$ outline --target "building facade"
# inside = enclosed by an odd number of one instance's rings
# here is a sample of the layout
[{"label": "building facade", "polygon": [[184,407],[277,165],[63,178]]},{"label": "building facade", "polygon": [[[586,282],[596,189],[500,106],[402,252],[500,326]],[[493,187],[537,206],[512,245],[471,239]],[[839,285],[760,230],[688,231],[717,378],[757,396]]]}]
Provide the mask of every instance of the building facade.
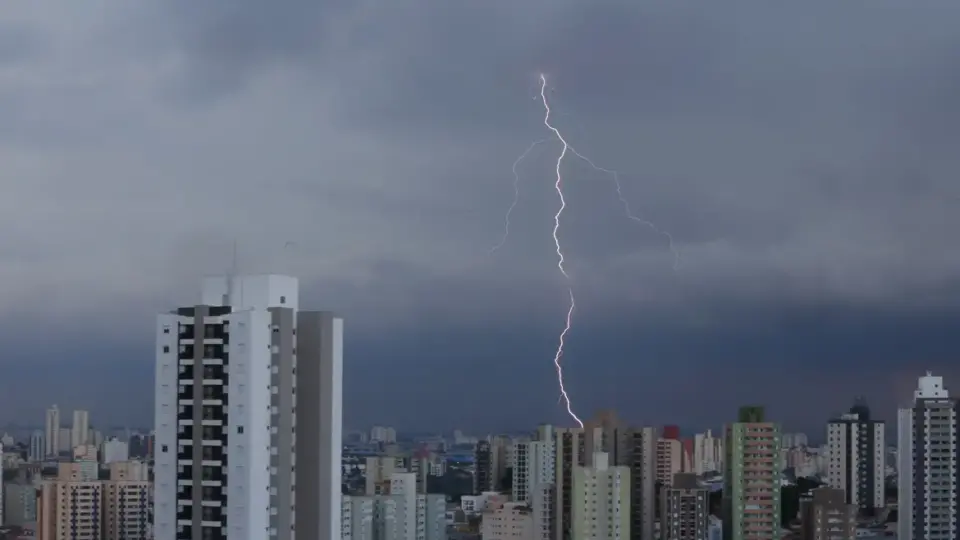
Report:
[{"label": "building facade", "polygon": [[598,452],[593,454],[592,466],[574,468],[572,520],[573,538],[578,539],[607,540],[625,540],[630,538],[630,468],[625,466],[612,466],[609,462],[609,454]]},{"label": "building facade", "polygon": [[[297,279],[284,275],[209,278],[204,280],[201,303],[158,316],[157,341],[155,428],[155,540],[279,539],[335,537],[341,533],[340,521],[342,409],[342,319],[325,312],[299,312]],[[298,394],[298,387],[310,389]]]},{"label": "building facade", "polygon": [[46,411],[45,434],[45,440],[46,456],[54,456],[58,455],[61,449],[60,444],[61,424],[60,426],[60,412],[57,405],[54,405]]},{"label": "building facade", "polygon": [[800,540],[854,540],[856,536],[856,523],[859,507],[855,504],[848,503],[846,495],[843,490],[830,487],[822,487],[813,490],[810,496],[805,499],[801,500],[800,512],[801,518]]},{"label": "building facade", "polygon": [[844,491],[847,504],[853,504],[865,512],[872,515],[876,509],[884,508],[884,484],[886,468],[885,455],[886,451],[884,422],[870,418],[870,411],[865,402],[859,400],[848,413],[827,423],[827,485]]},{"label": "building facade", "polygon": [[929,373],[919,379],[912,406],[898,410],[898,540],[955,540],[960,537],[960,513],[957,508],[960,501],[960,474],[958,468],[960,401],[951,397],[941,377]]},{"label": "building facade", "polygon": [[674,478],[670,485],[666,485],[662,488],[661,501],[661,540],[709,540],[710,523],[709,498],[709,492],[706,488],[699,486],[696,473],[678,473]]},{"label": "building facade", "polygon": [[781,475],[780,451],[781,437],[779,425],[766,421],[763,407],[741,407],[738,421],[727,426],[725,432],[724,487],[722,503],[722,515],[724,540],[745,540],[759,538],[766,540],[779,540],[781,536],[781,502],[780,497]]}]

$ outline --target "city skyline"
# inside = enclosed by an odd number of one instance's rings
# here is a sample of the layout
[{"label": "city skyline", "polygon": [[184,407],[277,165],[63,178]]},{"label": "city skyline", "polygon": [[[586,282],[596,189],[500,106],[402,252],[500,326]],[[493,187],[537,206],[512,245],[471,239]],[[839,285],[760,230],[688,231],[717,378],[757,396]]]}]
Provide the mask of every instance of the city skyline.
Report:
[{"label": "city skyline", "polygon": [[490,257],[512,195],[511,163],[543,130],[536,74],[547,73],[558,126],[599,165],[623,171],[624,194],[635,211],[672,233],[683,260],[677,272],[661,236],[622,218],[610,179],[571,162],[566,173],[570,205],[562,229],[579,306],[564,362],[573,405],[582,416],[613,406],[633,423],[718,428],[743,402],[762,403],[788,430],[812,432],[862,394],[889,427],[920,374],[930,369],[957,387],[959,249],[952,238],[959,129],[951,40],[960,7],[914,2],[908,12],[882,1],[863,9],[820,0],[797,6],[754,5],[745,15],[719,6],[584,6],[536,0],[521,7],[500,5],[392,7],[292,5],[281,12],[247,0],[187,10],[179,3],[148,2],[105,11],[15,3],[0,14],[0,157],[7,181],[0,209],[1,312],[3,421],[41,417],[49,405],[89,411],[95,425],[148,425],[153,411],[153,315],[191,301],[198,277],[225,273],[235,262],[241,273],[281,273],[300,277],[304,303],[335,311],[348,321],[344,367],[345,426],[388,424],[404,430],[513,430],[543,422],[566,426],[551,361],[566,302],[549,234],[557,202],[551,186],[556,144],[542,144],[520,166],[520,197],[506,245]]}]

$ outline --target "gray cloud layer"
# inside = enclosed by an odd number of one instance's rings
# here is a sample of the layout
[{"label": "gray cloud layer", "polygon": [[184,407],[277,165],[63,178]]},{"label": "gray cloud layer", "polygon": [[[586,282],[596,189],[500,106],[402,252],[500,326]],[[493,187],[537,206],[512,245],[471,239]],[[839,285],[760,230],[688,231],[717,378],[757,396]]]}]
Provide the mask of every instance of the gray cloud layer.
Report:
[{"label": "gray cloud layer", "polygon": [[[610,177],[571,160],[565,170],[570,206],[561,230],[583,309],[578,320],[598,328],[612,320],[693,333],[754,326],[772,311],[839,309],[866,317],[953,311],[960,255],[951,234],[959,227],[958,196],[960,6],[941,2],[848,4],[820,1],[787,6],[750,2],[724,4],[548,1],[460,3],[425,0],[409,3],[285,1],[282,9],[255,2],[157,2],[54,8],[25,3],[7,5],[0,17],[0,146],[4,195],[0,200],[0,319],[17,335],[23,319],[91,327],[99,339],[149,343],[121,336],[149,332],[152,313],[192,300],[198,276],[229,267],[232,242],[239,241],[243,270],[292,272],[302,276],[312,304],[343,310],[355,325],[385,338],[441,320],[451,328],[513,328],[519,333],[484,353],[540,368],[552,346],[549,339],[519,338],[521,328],[550,335],[564,300],[549,234],[556,205],[550,170],[560,147],[542,144],[521,166],[521,196],[507,245],[491,257],[512,192],[510,165],[530,142],[545,135],[536,74],[547,72],[557,122],[580,151],[622,174],[624,192],[636,211],[672,233],[684,261],[676,273],[663,237],[622,217]],[[485,338],[476,330],[443,350],[453,351]],[[596,359],[598,373],[619,363],[613,350]],[[587,356],[595,341],[584,331],[580,342]]]}]

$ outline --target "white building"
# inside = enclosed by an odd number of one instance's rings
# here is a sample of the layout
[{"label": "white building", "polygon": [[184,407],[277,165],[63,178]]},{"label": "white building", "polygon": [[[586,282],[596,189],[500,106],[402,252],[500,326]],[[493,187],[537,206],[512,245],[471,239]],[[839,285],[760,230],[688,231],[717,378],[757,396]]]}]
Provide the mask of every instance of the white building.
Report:
[{"label": "white building", "polygon": [[445,497],[440,494],[391,494],[368,496],[343,496],[341,506],[341,517],[342,529],[339,538],[343,540],[447,540],[445,504]]},{"label": "white building", "polygon": [[[257,540],[265,538],[287,539],[334,538],[341,534],[342,346],[343,319],[326,312],[298,312],[298,284],[296,278],[275,275],[207,278],[203,283],[201,304],[158,316],[155,403],[155,507],[154,530],[156,540],[206,539]],[[298,387],[310,390],[297,393]]]},{"label": "white building", "polygon": [[958,473],[958,452],[960,400],[950,397],[941,377],[928,374],[920,378],[912,407],[899,409],[898,418],[898,540],[955,540],[960,537],[958,529],[958,495],[960,488]]},{"label": "white building", "polygon": [[71,428],[71,447],[75,447],[90,444],[90,438],[89,415],[88,411],[82,410],[75,410],[73,413],[73,422]]},{"label": "white building", "polygon": [[45,454],[48,456],[56,456],[60,451],[60,415],[58,405],[54,405],[46,411],[45,436]]},{"label": "white building", "polygon": [[29,443],[28,456],[29,461],[34,462],[41,462],[47,454],[47,450],[45,444],[44,432],[37,430],[31,434]]},{"label": "white building", "polygon": [[104,443],[102,451],[103,460],[103,464],[106,465],[117,462],[125,462],[129,460],[129,451],[128,444],[114,437]]},{"label": "white building", "polygon": [[885,427],[882,421],[871,419],[869,408],[861,400],[846,414],[829,422],[827,428],[827,485],[844,491],[846,504],[851,504],[867,511],[885,507]]},{"label": "white building", "polygon": [[701,433],[694,436],[693,464],[692,471],[700,475],[710,472],[718,472],[722,470],[724,453],[722,437],[714,437],[709,429],[706,433]]},{"label": "white building", "polygon": [[593,455],[593,467],[575,467],[573,473],[573,495],[572,518],[573,538],[578,539],[605,540],[624,540],[630,538],[630,468],[625,466],[610,466],[608,454],[598,452]]},{"label": "white building", "polygon": [[379,426],[375,426],[371,429],[370,440],[372,442],[395,443],[397,439],[395,429],[391,427]]},{"label": "white building", "polygon": [[514,460],[513,469],[512,501],[524,503],[529,509],[535,539],[550,540],[553,535],[554,506],[557,468],[556,448],[556,433],[551,425],[541,425],[538,429],[536,440],[514,442],[512,455]]}]

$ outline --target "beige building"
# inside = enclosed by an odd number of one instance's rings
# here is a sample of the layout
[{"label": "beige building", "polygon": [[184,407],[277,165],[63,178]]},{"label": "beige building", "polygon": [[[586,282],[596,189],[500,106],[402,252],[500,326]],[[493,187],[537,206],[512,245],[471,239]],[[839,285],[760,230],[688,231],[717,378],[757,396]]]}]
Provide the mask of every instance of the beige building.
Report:
[{"label": "beige building", "polygon": [[675,474],[682,472],[683,457],[682,444],[680,440],[659,438],[657,442],[656,453],[656,479],[661,485],[666,486],[672,485]]},{"label": "beige building", "polygon": [[593,454],[591,467],[575,467],[573,473],[572,538],[579,539],[606,540],[624,540],[630,538],[630,468],[625,466],[610,466],[608,454],[598,452]]},{"label": "beige building", "polygon": [[114,463],[110,469],[110,480],[91,480],[85,463],[60,463],[57,479],[43,482],[38,500],[37,536],[38,540],[147,540],[149,532],[150,483],[146,480],[142,464],[134,462]]},{"label": "beige building", "polygon": [[489,509],[482,515],[481,536],[483,540],[536,540],[533,512],[526,503],[518,502],[508,502]]},{"label": "beige building", "polygon": [[653,427],[635,428],[622,424],[613,412],[605,411],[588,421],[584,428],[560,428],[555,430],[556,442],[556,467],[554,501],[555,540],[579,540],[573,533],[572,513],[574,504],[573,491],[573,472],[576,466],[586,467],[593,466],[592,457],[598,452],[607,453],[609,464],[628,467],[630,471],[629,534],[621,538],[633,540],[654,540],[655,510],[656,450],[657,432]]}]

